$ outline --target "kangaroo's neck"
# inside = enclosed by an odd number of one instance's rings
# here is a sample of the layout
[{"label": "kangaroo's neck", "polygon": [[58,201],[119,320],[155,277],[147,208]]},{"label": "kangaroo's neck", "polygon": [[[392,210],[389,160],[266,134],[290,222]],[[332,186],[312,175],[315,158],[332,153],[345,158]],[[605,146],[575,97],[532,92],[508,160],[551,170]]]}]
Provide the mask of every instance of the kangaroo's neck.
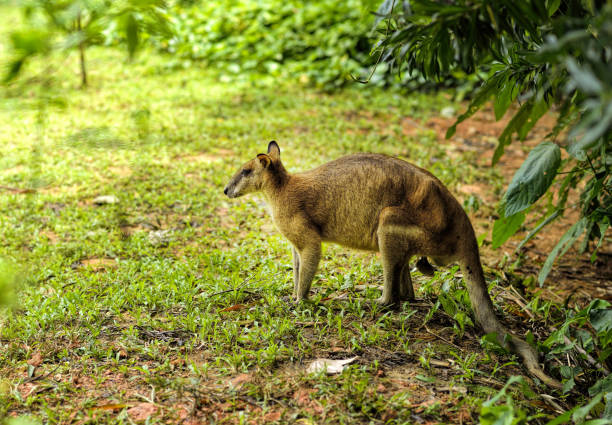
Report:
[{"label": "kangaroo's neck", "polygon": [[273,202],[279,195],[289,182],[291,176],[284,167],[280,161],[269,164],[271,168],[264,178],[262,187],[262,191],[269,202]]}]

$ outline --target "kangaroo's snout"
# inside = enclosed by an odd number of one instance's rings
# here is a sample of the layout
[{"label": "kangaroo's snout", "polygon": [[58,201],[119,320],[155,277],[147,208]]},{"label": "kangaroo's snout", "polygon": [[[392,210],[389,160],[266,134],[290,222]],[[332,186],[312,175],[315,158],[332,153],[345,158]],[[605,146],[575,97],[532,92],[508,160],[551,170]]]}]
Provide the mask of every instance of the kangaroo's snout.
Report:
[{"label": "kangaroo's snout", "polygon": [[229,194],[228,193],[228,189],[229,188],[225,187],[224,192],[225,195]]}]

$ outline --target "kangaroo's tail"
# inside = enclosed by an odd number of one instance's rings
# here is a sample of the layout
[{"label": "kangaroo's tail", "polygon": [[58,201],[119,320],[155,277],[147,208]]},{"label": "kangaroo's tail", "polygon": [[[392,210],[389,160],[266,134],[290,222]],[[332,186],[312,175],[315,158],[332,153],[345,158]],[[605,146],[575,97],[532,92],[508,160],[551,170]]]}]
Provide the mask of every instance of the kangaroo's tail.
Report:
[{"label": "kangaroo's tail", "polygon": [[429,276],[433,276],[435,272],[435,268],[430,264],[427,258],[428,257],[422,257],[417,261],[416,265],[417,269],[424,275]]},{"label": "kangaroo's tail", "polygon": [[[551,387],[560,389],[562,386],[560,382],[548,376],[541,368],[539,364],[537,351],[524,340],[512,334],[500,323],[495,314],[494,307],[488,292],[483,270],[480,261],[476,242],[474,239],[474,248],[464,260],[460,264],[466,283],[472,307],[474,311],[477,321],[482,327],[486,333],[497,333],[498,341],[507,348],[513,351],[521,357],[524,365],[531,375],[538,378],[547,385]],[[504,341],[506,333],[510,335],[509,341]]]}]

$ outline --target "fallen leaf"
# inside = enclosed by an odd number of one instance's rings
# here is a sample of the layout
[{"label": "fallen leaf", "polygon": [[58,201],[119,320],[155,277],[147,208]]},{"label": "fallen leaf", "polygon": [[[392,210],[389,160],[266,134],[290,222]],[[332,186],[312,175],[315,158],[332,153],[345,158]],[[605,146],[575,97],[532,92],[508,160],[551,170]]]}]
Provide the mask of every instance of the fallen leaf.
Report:
[{"label": "fallen leaf", "polygon": [[4,396],[10,394],[12,382],[9,379],[5,378],[1,378],[0,381],[0,396]]},{"label": "fallen leaf", "polygon": [[310,364],[307,370],[308,373],[314,373],[319,372],[325,370],[327,374],[334,374],[341,373],[345,368],[349,364],[355,361],[359,357],[357,356],[351,358],[335,360],[331,359],[317,359]]},{"label": "fallen leaf", "polygon": [[98,206],[110,204],[115,204],[119,202],[119,200],[116,196],[112,195],[103,195],[97,197],[93,199],[93,203]]},{"label": "fallen leaf", "polygon": [[157,412],[158,408],[155,404],[149,403],[141,403],[127,410],[127,412],[130,418],[135,421],[145,421],[150,417]]},{"label": "fallen leaf", "polygon": [[314,389],[304,388],[300,388],[294,392],[293,398],[296,402],[298,406],[302,407],[307,405],[309,404],[311,400],[309,395],[315,391]]},{"label": "fallen leaf", "polygon": [[237,304],[232,306],[224,308],[218,311],[221,313],[222,312],[237,311],[246,308],[246,305],[242,304]]},{"label": "fallen leaf", "polygon": [[230,385],[234,388],[237,388],[241,386],[245,383],[250,382],[252,379],[252,375],[244,373],[238,375],[231,380],[229,381]]},{"label": "fallen leaf", "polygon": [[272,422],[279,422],[282,416],[282,411],[278,410],[276,411],[268,412],[263,416],[263,420],[267,423]]},{"label": "fallen leaf", "polygon": [[38,367],[39,366],[43,363],[43,359],[41,353],[37,351],[32,356],[27,362],[30,365],[34,367]]},{"label": "fallen leaf", "polygon": [[467,392],[467,388],[466,387],[458,386],[442,386],[444,387],[439,387],[438,386],[437,391],[442,392],[458,392],[464,394],[468,393]]},{"label": "fallen leaf", "polygon": [[105,404],[107,405],[103,405],[95,407],[95,409],[104,410],[112,410],[110,411],[125,409],[123,408],[129,407],[132,405],[124,404]]},{"label": "fallen leaf", "polygon": [[107,268],[112,268],[117,267],[117,263],[115,259],[109,258],[92,258],[88,259],[79,260],[82,267],[87,267],[93,269],[93,271],[101,271]]},{"label": "fallen leaf", "polygon": [[429,363],[434,366],[443,367],[447,368],[451,366],[451,365],[449,362],[445,361],[440,361],[435,359],[431,359],[430,358]]},{"label": "fallen leaf", "polygon": [[161,230],[153,231],[149,232],[148,237],[149,242],[154,246],[158,247],[162,247],[167,246],[172,239],[172,230],[166,229],[168,230]]}]

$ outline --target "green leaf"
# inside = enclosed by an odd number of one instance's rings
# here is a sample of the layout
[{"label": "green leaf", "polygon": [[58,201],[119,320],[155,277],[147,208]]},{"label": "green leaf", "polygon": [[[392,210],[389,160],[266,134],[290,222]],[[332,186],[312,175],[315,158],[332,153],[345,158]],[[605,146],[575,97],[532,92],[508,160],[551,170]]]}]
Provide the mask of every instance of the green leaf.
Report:
[{"label": "green leaf", "polygon": [[572,416],[572,420],[576,423],[582,423],[588,414],[593,408],[596,404],[597,405],[601,400],[604,394],[600,393],[592,399],[588,404],[580,408],[576,409]]},{"label": "green leaf", "polygon": [[491,98],[497,89],[499,83],[504,76],[502,73],[498,73],[489,79],[478,91],[468,107],[467,111],[460,115],[452,126],[446,131],[446,139],[450,138],[455,134],[457,125],[464,121],[476,113],[481,108],[483,104]]},{"label": "green leaf", "polygon": [[565,62],[567,68],[572,78],[578,87],[579,88],[586,93],[599,95],[604,89],[601,82],[599,80],[594,74],[592,70],[585,66],[580,66],[576,60],[572,57],[568,57]]},{"label": "green leaf", "polygon": [[449,316],[453,317],[455,316],[457,312],[457,308],[455,303],[450,297],[443,293],[441,293],[438,298],[440,302],[442,305],[443,309]]},{"label": "green leaf", "polygon": [[583,132],[583,136],[579,139],[570,143],[567,149],[568,153],[578,160],[583,161],[587,160],[587,152],[598,145],[603,135],[611,130],[612,124],[612,102],[609,102],[604,111],[600,114],[594,111],[585,119],[573,129],[570,134],[570,138],[578,133]]},{"label": "green leaf", "polygon": [[519,230],[525,219],[525,215],[522,211],[509,217],[501,217],[495,221],[492,236],[492,248],[497,249]]},{"label": "green leaf", "polygon": [[516,92],[516,82],[512,79],[508,79],[504,84],[495,99],[494,105],[494,109],[495,117],[497,121],[505,114],[508,108],[514,99]]},{"label": "green leaf", "polygon": [[511,376],[508,380],[504,386],[495,396],[483,403],[483,406],[491,406],[497,402],[501,397],[505,396],[507,390],[509,386],[515,383],[520,383],[524,385],[526,380],[521,376]]},{"label": "green leaf", "polygon": [[602,416],[605,419],[612,421],[612,392],[608,392],[605,396],[605,407],[604,412]]},{"label": "green leaf", "polygon": [[598,333],[607,331],[612,330],[612,309],[600,309],[596,310],[592,310],[589,315],[590,317],[589,319],[593,327]]},{"label": "green leaf", "polygon": [[128,51],[130,58],[133,58],[139,43],[139,32],[138,23],[136,19],[132,13],[128,13],[125,17],[125,28],[126,36]]},{"label": "green leaf", "polygon": [[24,57],[39,54],[48,54],[51,50],[51,38],[49,32],[32,29],[22,30],[11,33],[10,37],[13,49],[21,53]]},{"label": "green leaf", "polygon": [[526,120],[519,126],[517,126],[517,131],[520,140],[524,140],[529,132],[539,120],[548,110],[550,106],[544,99],[540,99],[535,101],[533,107],[530,112]]},{"label": "green leaf", "polygon": [[560,5],[561,1],[562,0],[549,0],[547,3],[547,7],[548,15],[549,17],[553,15],[556,12]]},{"label": "green leaf", "polygon": [[595,419],[587,421],[582,423],[582,425],[608,425],[612,424],[612,419],[607,418],[603,418],[601,419]]},{"label": "green leaf", "polygon": [[545,141],[536,146],[529,154],[526,160],[515,174],[503,199],[504,213],[506,217],[510,216],[525,209],[531,205],[545,193],[552,183],[555,177],[561,161],[560,150],[557,145],[549,141]]},{"label": "green leaf", "polygon": [[583,217],[568,230],[553,249],[547,258],[539,274],[538,279],[540,286],[543,284],[552,267],[554,261],[559,255],[563,255],[582,233],[586,227],[587,219]]},{"label": "green leaf", "polygon": [[612,393],[612,375],[608,375],[589,388],[589,396],[593,396],[599,393]]},{"label": "green leaf", "polygon": [[609,225],[608,221],[605,221],[607,218],[602,222],[598,223],[599,227],[600,237],[592,253],[591,258],[591,262],[595,262],[595,261],[597,257],[597,253],[599,250],[605,238],[606,232],[609,226]]},{"label": "green leaf", "polygon": [[14,60],[8,64],[8,71],[3,81],[7,83],[11,81],[18,76],[25,62],[25,58],[20,58]]},{"label": "green leaf", "polygon": [[505,146],[510,145],[512,134],[522,127],[529,117],[534,104],[533,99],[524,103],[516,114],[512,118],[503,131],[499,138],[498,145],[494,153],[492,161],[492,165],[496,164],[504,153]]},{"label": "green leaf", "polygon": [[566,412],[554,419],[546,423],[546,425],[557,425],[564,424],[568,423],[575,408]]},{"label": "green leaf", "polygon": [[516,249],[518,251],[530,240],[544,227],[549,224],[561,215],[562,211],[561,209],[557,209],[549,216],[545,219],[537,226],[529,232],[529,233],[519,244]]}]

